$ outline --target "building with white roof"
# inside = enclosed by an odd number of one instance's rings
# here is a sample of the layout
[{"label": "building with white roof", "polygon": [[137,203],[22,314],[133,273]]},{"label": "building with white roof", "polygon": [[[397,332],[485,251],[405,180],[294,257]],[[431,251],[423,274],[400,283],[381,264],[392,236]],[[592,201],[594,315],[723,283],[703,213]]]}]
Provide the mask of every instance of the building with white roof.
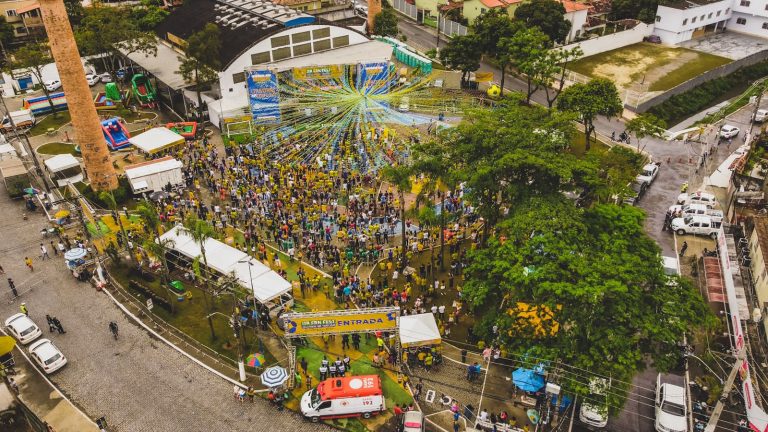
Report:
[{"label": "building with white roof", "polygon": [[44,163],[49,173],[52,180],[54,180],[59,187],[67,186],[70,183],[74,183],[82,181],[84,177],[80,163],[75,157],[70,154],[60,154],[45,160]]},{"label": "building with white roof", "polygon": [[169,185],[173,188],[183,185],[184,181],[182,171],[183,163],[170,156],[165,157],[155,160],[139,163],[125,167],[125,174],[128,179],[134,194],[147,193],[164,190]]},{"label": "building with white roof", "polygon": [[723,31],[727,28],[729,32],[743,33],[763,38],[768,38],[768,4],[761,0],[678,0],[664,3],[658,7],[656,15],[653,34],[661,38],[662,43],[674,45],[708,34]]}]

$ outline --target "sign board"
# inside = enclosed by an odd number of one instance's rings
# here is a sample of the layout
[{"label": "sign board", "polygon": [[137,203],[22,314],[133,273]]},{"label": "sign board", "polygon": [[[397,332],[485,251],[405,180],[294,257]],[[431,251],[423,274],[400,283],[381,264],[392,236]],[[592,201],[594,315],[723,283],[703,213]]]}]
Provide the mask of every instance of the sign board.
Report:
[{"label": "sign board", "polygon": [[302,337],[332,334],[357,333],[394,330],[398,327],[399,308],[390,307],[388,308],[374,308],[354,310],[343,310],[307,313],[288,313],[281,315],[285,325],[285,337]]},{"label": "sign board", "polygon": [[390,66],[389,62],[372,62],[368,63],[361,63],[358,65],[357,80],[357,90],[364,95],[375,94],[383,94],[388,93],[389,89],[390,70]]},{"label": "sign board", "polygon": [[475,81],[478,82],[489,82],[493,81],[494,76],[493,72],[476,72],[475,75]]},{"label": "sign board", "polygon": [[251,70],[246,71],[249,105],[252,117],[256,124],[274,124],[279,123],[280,119],[278,82],[276,73],[269,70]]},{"label": "sign board", "polygon": [[146,300],[146,305],[149,310],[152,310],[153,308],[153,300],[150,298]]},{"label": "sign board", "polygon": [[295,80],[319,80],[338,79],[342,77],[344,69],[344,66],[340,65],[329,65],[325,66],[313,66],[297,68],[293,68],[293,75]]}]

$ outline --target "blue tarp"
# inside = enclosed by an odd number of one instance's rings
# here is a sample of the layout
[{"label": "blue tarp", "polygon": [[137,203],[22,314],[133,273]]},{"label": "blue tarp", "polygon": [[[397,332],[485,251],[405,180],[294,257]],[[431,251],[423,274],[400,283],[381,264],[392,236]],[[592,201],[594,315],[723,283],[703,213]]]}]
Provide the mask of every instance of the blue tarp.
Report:
[{"label": "blue tarp", "polygon": [[511,373],[514,385],[520,390],[528,392],[537,392],[545,386],[545,380],[543,376],[530,369],[520,368]]}]

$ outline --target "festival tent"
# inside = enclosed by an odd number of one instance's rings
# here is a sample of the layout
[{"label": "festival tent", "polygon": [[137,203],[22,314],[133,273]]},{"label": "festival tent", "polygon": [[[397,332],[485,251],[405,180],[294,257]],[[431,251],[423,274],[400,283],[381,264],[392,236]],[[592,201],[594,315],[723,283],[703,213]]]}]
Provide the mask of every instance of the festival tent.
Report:
[{"label": "festival tent", "polygon": [[[259,261],[243,252],[233,247],[214,239],[207,239],[204,245],[209,268],[223,275],[234,275],[242,287],[252,291],[256,300],[263,304],[291,291],[292,285],[281,276]],[[161,236],[161,241],[171,240],[170,249],[190,260],[200,257],[200,263],[204,265],[201,255],[201,250],[198,244],[181,226],[177,225]]]},{"label": "festival tent", "polygon": [[432,345],[441,343],[441,338],[433,313],[425,313],[423,314],[400,316],[399,334],[401,345],[404,348],[415,346]]},{"label": "festival tent", "polygon": [[154,154],[171,147],[184,143],[186,138],[164,127],[155,127],[145,132],[130,138],[129,142],[135,146],[140,150],[148,154]]},{"label": "festival tent", "polygon": [[70,154],[60,154],[45,160],[44,164],[51,174],[51,178],[55,179],[59,187],[67,186],[68,183],[75,183],[83,180],[84,177],[78,160]]}]

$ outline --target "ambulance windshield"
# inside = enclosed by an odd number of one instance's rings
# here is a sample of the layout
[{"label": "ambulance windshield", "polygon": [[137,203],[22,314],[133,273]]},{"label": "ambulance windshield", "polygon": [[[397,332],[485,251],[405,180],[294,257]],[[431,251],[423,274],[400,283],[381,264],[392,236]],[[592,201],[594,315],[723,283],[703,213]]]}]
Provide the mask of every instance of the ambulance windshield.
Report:
[{"label": "ambulance windshield", "polygon": [[316,388],[311,390],[310,395],[310,403],[313,408],[315,408],[320,404],[321,400],[321,398]]}]

